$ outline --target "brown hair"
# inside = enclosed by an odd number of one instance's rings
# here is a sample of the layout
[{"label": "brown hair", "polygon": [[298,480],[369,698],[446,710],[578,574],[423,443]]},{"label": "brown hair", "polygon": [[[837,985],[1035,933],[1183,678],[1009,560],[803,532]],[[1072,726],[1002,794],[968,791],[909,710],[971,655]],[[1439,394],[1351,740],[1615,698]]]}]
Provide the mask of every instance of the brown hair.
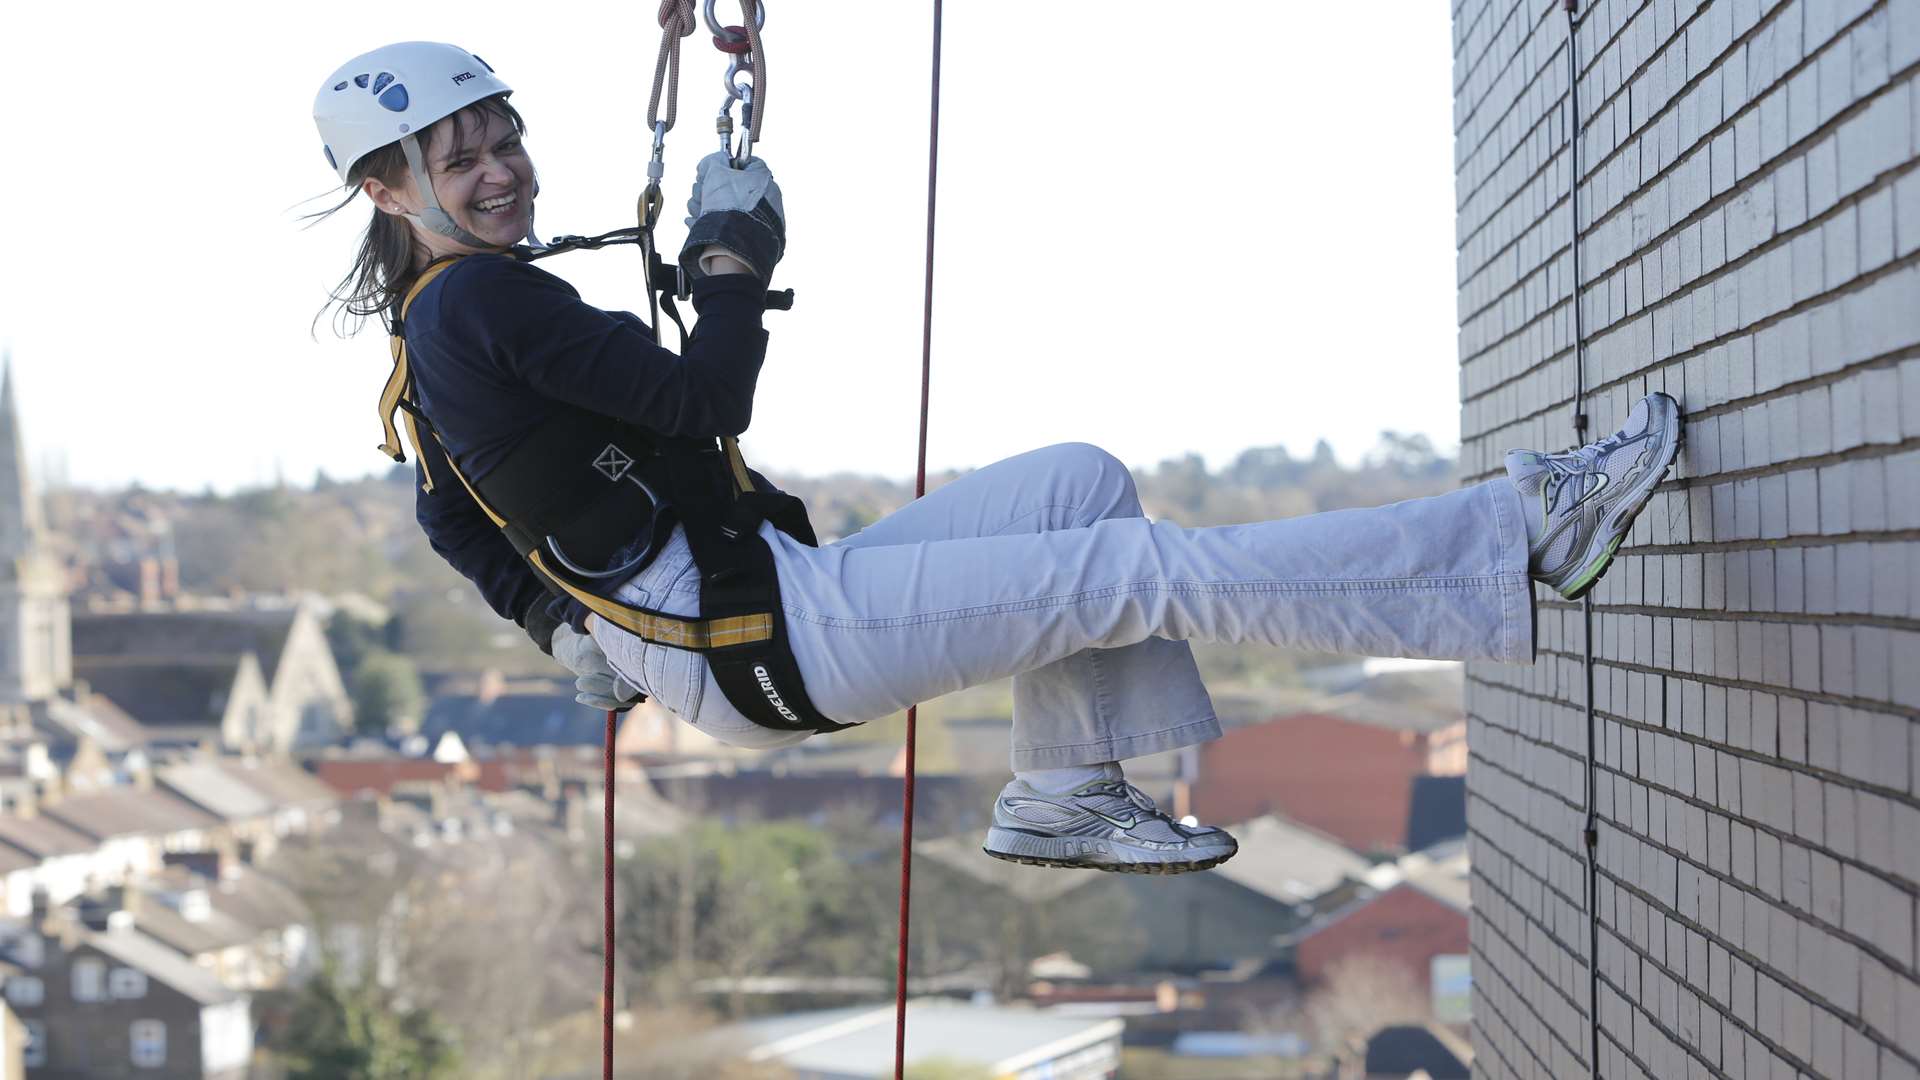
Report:
[{"label": "brown hair", "polygon": [[[315,324],[333,308],[335,335],[351,338],[363,328],[368,317],[377,315],[390,333],[396,325],[400,304],[417,276],[416,264],[425,250],[407,220],[375,208],[351,267],[315,317]],[[349,170],[345,196],[340,203],[307,217],[313,220],[325,219],[350,204],[360,192],[363,181],[371,176],[392,187],[404,184],[409,169],[401,144],[397,141],[363,155]],[[447,116],[424,133],[423,148],[439,125],[449,125],[446,134],[452,146],[462,144],[467,122],[483,123],[487,115],[508,119],[517,133],[525,135],[525,122],[502,93],[482,100]]]}]

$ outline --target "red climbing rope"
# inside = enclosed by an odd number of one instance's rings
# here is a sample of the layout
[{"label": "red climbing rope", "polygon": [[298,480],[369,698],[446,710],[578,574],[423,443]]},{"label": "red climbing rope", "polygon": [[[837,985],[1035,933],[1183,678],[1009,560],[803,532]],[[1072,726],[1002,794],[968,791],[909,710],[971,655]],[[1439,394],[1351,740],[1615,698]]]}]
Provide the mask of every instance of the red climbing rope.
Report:
[{"label": "red climbing rope", "polygon": [[[923,317],[922,372],[915,498],[924,497],[926,490],[926,466],[930,389],[931,323],[933,310],[934,254],[941,53],[942,0],[933,0],[933,18]],[[900,908],[896,997],[895,1080],[903,1080],[906,1020],[910,914],[912,838],[914,814],[915,772],[915,739],[917,723],[917,706],[908,708],[904,771]]]},{"label": "red climbing rope", "polygon": [[615,794],[614,756],[616,732],[616,711],[608,709],[605,716],[603,824],[603,871],[604,957],[602,998],[603,1080],[613,1080],[614,985],[615,977],[615,820],[614,816]]}]

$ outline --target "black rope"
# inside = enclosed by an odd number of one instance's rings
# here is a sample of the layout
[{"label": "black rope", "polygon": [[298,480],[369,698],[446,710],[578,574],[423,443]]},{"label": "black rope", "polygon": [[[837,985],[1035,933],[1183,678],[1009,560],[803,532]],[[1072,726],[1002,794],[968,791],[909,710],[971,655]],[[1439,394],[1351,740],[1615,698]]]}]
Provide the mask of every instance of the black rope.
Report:
[{"label": "black rope", "polygon": [[[1585,779],[1585,817],[1581,839],[1586,871],[1586,906],[1589,923],[1588,945],[1589,1019],[1589,1072],[1592,1080],[1600,1080],[1600,1041],[1598,953],[1599,915],[1597,906],[1598,872],[1598,819],[1596,809],[1597,763],[1597,729],[1594,700],[1593,603],[1591,591],[1582,596],[1584,709],[1586,732]],[[1584,409],[1584,361],[1585,335],[1581,303],[1579,191],[1581,119],[1579,111],[1576,0],[1564,0],[1568,30],[1569,108],[1570,118],[1568,127],[1571,282],[1570,297],[1573,309],[1575,386],[1573,424],[1577,443],[1585,442],[1588,417]]]}]

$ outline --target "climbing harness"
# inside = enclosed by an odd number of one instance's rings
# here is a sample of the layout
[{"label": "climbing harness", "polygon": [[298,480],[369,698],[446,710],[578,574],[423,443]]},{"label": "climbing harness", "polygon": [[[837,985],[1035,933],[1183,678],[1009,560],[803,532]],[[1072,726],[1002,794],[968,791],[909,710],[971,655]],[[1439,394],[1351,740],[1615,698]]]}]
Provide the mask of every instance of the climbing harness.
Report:
[{"label": "climbing harness", "polygon": [[[610,624],[651,643],[703,653],[727,700],[754,722],[780,730],[834,731],[845,727],[811,707],[786,640],[771,552],[757,531],[763,521],[811,547],[816,541],[800,500],[777,490],[748,468],[732,440],[668,438],[586,409],[566,409],[528,434],[484,479],[468,478],[417,401],[403,329],[413,302],[462,256],[435,262],[420,275],[401,304],[391,348],[395,363],[380,404],[389,440],[380,448],[396,461],[406,460],[394,434],[393,416],[401,412],[416,453],[427,452],[419,432],[424,429],[473,500],[549,587]],[[627,604],[606,594],[650,563],[677,522],[702,575],[700,616],[691,618]],[[615,561],[641,535],[651,539],[637,554]]]}]

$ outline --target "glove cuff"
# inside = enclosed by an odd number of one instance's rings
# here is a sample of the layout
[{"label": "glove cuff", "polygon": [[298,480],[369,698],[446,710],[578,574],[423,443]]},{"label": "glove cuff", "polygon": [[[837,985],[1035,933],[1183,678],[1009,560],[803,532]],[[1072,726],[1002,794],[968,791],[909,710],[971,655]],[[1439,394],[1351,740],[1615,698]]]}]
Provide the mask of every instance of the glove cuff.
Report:
[{"label": "glove cuff", "polygon": [[729,210],[708,212],[697,217],[691,226],[679,260],[682,267],[695,277],[704,276],[699,264],[699,253],[710,245],[723,248],[750,268],[763,281],[769,280],[772,271],[784,254],[784,228],[779,216],[766,201],[762,199],[751,212]]}]

